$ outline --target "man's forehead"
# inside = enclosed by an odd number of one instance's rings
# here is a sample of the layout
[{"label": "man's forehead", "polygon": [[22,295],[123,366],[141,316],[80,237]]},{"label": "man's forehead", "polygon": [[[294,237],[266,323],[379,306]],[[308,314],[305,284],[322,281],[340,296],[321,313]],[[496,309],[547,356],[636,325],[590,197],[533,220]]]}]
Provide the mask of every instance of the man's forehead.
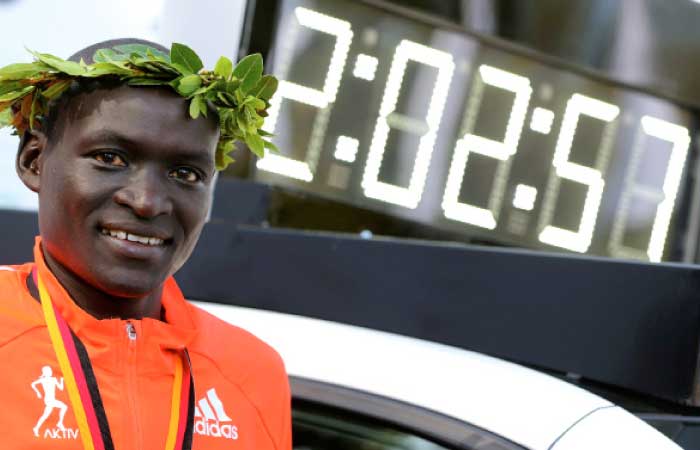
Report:
[{"label": "man's forehead", "polygon": [[187,115],[187,103],[184,99],[162,88],[148,88],[121,86],[113,89],[101,89],[81,94],[73,100],[59,120],[64,121],[61,140],[67,138],[85,145],[101,143],[111,143],[134,147],[144,146],[161,148],[166,146],[172,151],[185,154],[202,154],[211,157],[218,140],[218,122],[213,118],[203,118],[193,119]]},{"label": "man's forehead", "polygon": [[131,117],[148,118],[164,120],[176,120],[191,121],[187,112],[187,103],[185,99],[164,87],[131,87],[127,85],[120,85],[114,87],[100,88],[79,93],[67,106],[65,113],[72,120],[79,120],[92,116],[116,116],[127,119]]}]

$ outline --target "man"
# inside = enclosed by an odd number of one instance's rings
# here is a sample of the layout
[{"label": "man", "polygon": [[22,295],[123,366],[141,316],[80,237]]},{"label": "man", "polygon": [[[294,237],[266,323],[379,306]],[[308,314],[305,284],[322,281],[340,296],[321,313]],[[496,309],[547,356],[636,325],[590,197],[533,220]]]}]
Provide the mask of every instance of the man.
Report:
[{"label": "man", "polygon": [[[216,168],[226,164],[233,140],[245,140],[252,148],[261,144],[257,132],[270,94],[269,77],[262,81],[252,59],[233,69],[224,57],[213,72],[201,70],[192,51],[175,43],[171,54],[137,45],[122,47],[123,41],[101,43],[91,48],[119,48],[96,53],[97,65],[78,65],[39,53],[33,65],[14,65],[0,70],[0,110],[6,106],[6,118],[22,137],[16,167],[23,184],[38,194],[40,235],[34,249],[34,262],[19,266],[0,266],[0,360],[5,364],[1,374],[0,447],[4,449],[176,449],[291,449],[290,396],[282,360],[271,348],[247,332],[226,324],[185,301],[172,276],[186,262],[198,239],[210,207]],[[44,387],[45,406],[36,401],[36,383]],[[242,121],[226,121],[232,113],[241,115]]]}]

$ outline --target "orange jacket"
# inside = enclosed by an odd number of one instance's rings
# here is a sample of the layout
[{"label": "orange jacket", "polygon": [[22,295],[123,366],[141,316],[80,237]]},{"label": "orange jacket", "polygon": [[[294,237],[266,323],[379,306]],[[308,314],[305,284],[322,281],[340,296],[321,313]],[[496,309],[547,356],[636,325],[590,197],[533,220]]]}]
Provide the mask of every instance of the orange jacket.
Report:
[{"label": "orange jacket", "polygon": [[[287,377],[281,359],[274,350],[244,330],[229,325],[185,301],[173,278],[166,280],[162,301],[166,322],[150,319],[128,321],[117,319],[97,320],[76,306],[45,264],[38,241],[34,251],[37,269],[54,303],[70,327],[87,349],[99,388],[116,450],[164,449],[168,426],[176,353],[173,349],[188,348],[195,387],[195,417],[192,450],[222,449],[291,450],[290,394]],[[82,445],[72,408],[45,324],[40,304],[29,292],[25,282],[35,264],[31,263],[19,266],[0,266],[0,435],[0,449],[81,449]],[[126,331],[133,326],[135,335]]]}]

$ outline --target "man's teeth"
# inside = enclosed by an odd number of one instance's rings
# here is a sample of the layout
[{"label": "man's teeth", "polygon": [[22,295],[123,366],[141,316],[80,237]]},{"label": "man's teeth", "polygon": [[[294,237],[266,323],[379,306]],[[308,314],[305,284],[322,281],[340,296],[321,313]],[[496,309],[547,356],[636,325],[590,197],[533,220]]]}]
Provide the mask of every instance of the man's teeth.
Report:
[{"label": "man's teeth", "polygon": [[118,230],[112,230],[102,229],[102,234],[111,236],[118,239],[125,240],[133,242],[137,242],[144,245],[156,246],[163,245],[164,241],[158,238],[137,235]]}]

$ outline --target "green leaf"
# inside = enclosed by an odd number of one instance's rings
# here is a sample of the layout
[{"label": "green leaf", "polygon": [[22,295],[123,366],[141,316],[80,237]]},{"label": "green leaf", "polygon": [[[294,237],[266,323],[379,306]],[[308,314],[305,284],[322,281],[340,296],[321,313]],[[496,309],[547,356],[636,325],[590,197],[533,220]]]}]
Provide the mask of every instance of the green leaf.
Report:
[{"label": "green leaf", "polygon": [[157,49],[150,47],[149,47],[147,51],[147,56],[148,56],[156,60],[169,64],[171,64],[171,60],[169,55]]},{"label": "green leaf", "polygon": [[184,76],[193,74],[193,72],[187,67],[181,64],[177,63],[172,63],[172,65],[180,74]]},{"label": "green leaf", "polygon": [[29,118],[29,123],[30,129],[34,129],[35,120],[36,106],[39,97],[40,96],[35,93],[33,96],[31,106]]},{"label": "green leaf", "polygon": [[0,128],[10,126],[12,123],[13,117],[11,108],[9,106],[4,109],[0,111]]},{"label": "green leaf", "polygon": [[207,86],[203,86],[196,90],[192,95],[198,95],[207,93],[213,89],[214,89],[215,85],[216,84],[211,84]]},{"label": "green leaf", "polygon": [[201,101],[199,104],[201,114],[205,117],[207,117],[208,116],[209,106],[208,102],[206,100],[202,95],[201,97]]},{"label": "green leaf", "polygon": [[127,84],[131,86],[163,86],[168,83],[161,79],[149,77],[134,77],[128,79]]},{"label": "green leaf", "polygon": [[[184,74],[193,74],[199,72],[203,67],[202,61],[196,53],[190,48],[182,44],[177,43],[173,43],[171,49],[171,58],[173,66],[175,66]],[[187,73],[184,72],[180,69],[185,69]]]},{"label": "green leaf", "polygon": [[240,87],[240,80],[235,79],[237,80],[231,80],[226,82],[225,85],[225,91],[230,94],[235,94],[236,90]]},{"label": "green leaf", "polygon": [[217,92],[216,94],[217,100],[227,106],[231,107],[235,107],[236,105],[236,101],[235,97],[226,92]]},{"label": "green leaf", "polygon": [[104,49],[100,49],[95,52],[93,56],[93,60],[95,63],[118,62],[124,62],[128,60],[129,56],[125,54],[118,53],[111,49],[106,48]]},{"label": "green leaf", "polygon": [[217,75],[219,75],[225,79],[228,80],[231,76],[233,68],[233,64],[231,60],[225,56],[221,56],[217,62],[214,71]]},{"label": "green leaf", "polygon": [[259,157],[264,157],[264,141],[259,135],[255,134],[250,134],[246,136],[245,142],[253,153],[254,153]]},{"label": "green leaf", "polygon": [[259,81],[250,93],[252,95],[263,100],[269,101],[276,91],[278,87],[278,80],[274,76],[268,75],[264,75]]},{"label": "green leaf", "polygon": [[241,84],[240,89],[245,94],[254,88],[261,79],[263,68],[263,62],[261,54],[258,53],[252,54],[245,57],[237,64],[233,71],[233,75],[237,78],[241,79]]},{"label": "green leaf", "polygon": [[177,90],[177,88],[179,84],[183,77],[184,76],[181,76],[174,79],[167,83],[170,86],[174,89]]},{"label": "green leaf", "polygon": [[248,125],[243,115],[239,113],[236,117],[236,124],[240,131],[241,132],[242,132],[244,136],[247,136],[248,132]]},{"label": "green leaf", "polygon": [[259,129],[258,132],[258,134],[264,137],[270,137],[275,135],[273,134],[268,132],[262,129]]},{"label": "green leaf", "polygon": [[[205,93],[205,95],[206,99],[216,104],[219,104],[220,100],[218,99],[218,95],[221,91],[214,90],[210,90]],[[230,109],[230,106],[220,105],[218,106],[223,106]]]},{"label": "green leaf", "polygon": [[257,67],[262,67],[262,57],[260,53],[256,53],[247,56],[240,60],[236,66],[233,70],[233,75],[237,78],[243,80],[249,72],[253,71],[257,71]]},{"label": "green leaf", "polygon": [[124,54],[130,54],[135,53],[142,56],[147,56],[147,52],[149,49],[156,50],[147,45],[143,44],[123,44],[112,47],[117,51]]},{"label": "green leaf", "polygon": [[177,90],[183,96],[187,97],[194,93],[198,89],[200,88],[202,80],[200,76],[195,74],[191,74],[186,76],[181,79],[178,85]]},{"label": "green leaf", "polygon": [[24,95],[20,104],[20,113],[22,117],[26,122],[30,114],[31,110],[31,106],[33,102],[33,98],[35,97],[34,92]]},{"label": "green leaf", "polygon": [[192,98],[189,109],[190,116],[194,119],[198,118],[200,114],[206,117],[208,112],[207,108],[207,104],[203,96],[197,95]]},{"label": "green leaf", "polygon": [[270,141],[264,140],[264,146],[267,150],[268,149],[274,153],[280,153],[280,151],[278,147]]},{"label": "green leaf", "polygon": [[6,82],[4,81],[0,81],[0,95],[3,95],[9,92],[14,91],[21,90],[23,86],[22,83],[15,81],[10,81]]},{"label": "green leaf", "polygon": [[40,53],[32,51],[31,53],[40,61],[49,66],[59,71],[72,76],[79,76],[84,75],[86,71],[79,63],[71,61],[67,61],[53,55],[45,53]]},{"label": "green leaf", "polygon": [[253,97],[253,99],[251,103],[251,106],[257,111],[264,110],[266,106],[266,105],[264,101]]},{"label": "green leaf", "polygon": [[222,133],[226,130],[228,130],[233,127],[234,123],[234,115],[232,109],[228,108],[217,107],[217,111],[219,118],[220,126]]},{"label": "green leaf", "polygon": [[245,118],[245,122],[247,125],[247,130],[246,128],[247,133],[252,134],[257,134],[257,115],[248,108],[247,107],[243,110],[243,114]]},{"label": "green leaf", "polygon": [[263,110],[266,106],[265,102],[251,95],[247,95],[241,106],[249,107],[252,111]]},{"label": "green leaf", "polygon": [[35,89],[35,86],[28,86],[19,91],[15,91],[0,95],[0,102],[4,102],[13,101],[22,97],[23,97],[31,92]]},{"label": "green leaf", "polygon": [[117,62],[100,62],[89,66],[86,72],[82,76],[90,78],[98,77],[108,75],[115,75],[120,76],[127,75],[131,75],[133,72],[121,63]]},{"label": "green leaf", "polygon": [[202,97],[198,96],[194,96],[191,100],[190,102],[189,109],[189,113],[191,118],[196,119],[199,117],[200,113],[200,109],[199,102],[201,101]]},{"label": "green leaf", "polygon": [[221,140],[217,148],[215,160],[216,168],[218,170],[223,170],[231,163],[235,160],[228,155],[235,150],[235,142],[229,138],[225,140]]},{"label": "green leaf", "polygon": [[234,96],[237,104],[239,105],[243,103],[245,99],[245,95],[242,93],[240,89],[238,89],[234,92]]},{"label": "green leaf", "polygon": [[70,87],[72,80],[68,79],[66,80],[60,80],[55,82],[48,88],[41,93],[46,99],[52,100],[58,97]]},{"label": "green leaf", "polygon": [[160,61],[146,61],[142,66],[148,69],[155,72],[159,72],[165,74],[180,75],[179,71],[174,68],[170,65],[164,62]]},{"label": "green leaf", "polygon": [[41,62],[34,62],[30,63],[19,63],[6,66],[0,69],[0,80],[6,80],[11,81],[34,77],[40,73],[51,70],[51,67]]}]

